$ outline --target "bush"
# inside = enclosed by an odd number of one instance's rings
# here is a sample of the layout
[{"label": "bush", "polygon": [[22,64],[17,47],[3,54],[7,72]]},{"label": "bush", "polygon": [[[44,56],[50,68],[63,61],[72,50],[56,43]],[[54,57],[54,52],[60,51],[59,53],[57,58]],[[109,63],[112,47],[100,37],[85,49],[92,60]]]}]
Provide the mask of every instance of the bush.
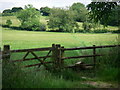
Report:
[{"label": "bush", "polygon": [[116,31],[112,31],[112,33],[120,33],[120,30],[114,30]]},{"label": "bush", "polygon": [[9,18],[6,22],[6,24],[8,27],[13,24],[12,23],[12,22]]},{"label": "bush", "polygon": [[92,32],[97,33],[107,33],[109,31],[106,29],[98,29],[100,30],[95,30]]},{"label": "bush", "polygon": [[83,33],[86,32],[82,29],[78,29],[74,32],[79,33]]},{"label": "bush", "polygon": [[82,26],[85,31],[86,32],[90,32],[91,28],[92,28],[92,24],[87,22],[84,22]]},{"label": "bush", "polygon": [[46,25],[39,22],[40,21],[33,20],[29,20],[31,21],[27,21],[23,23],[22,23],[20,27],[23,29],[26,29],[30,31],[45,31],[46,29]]}]

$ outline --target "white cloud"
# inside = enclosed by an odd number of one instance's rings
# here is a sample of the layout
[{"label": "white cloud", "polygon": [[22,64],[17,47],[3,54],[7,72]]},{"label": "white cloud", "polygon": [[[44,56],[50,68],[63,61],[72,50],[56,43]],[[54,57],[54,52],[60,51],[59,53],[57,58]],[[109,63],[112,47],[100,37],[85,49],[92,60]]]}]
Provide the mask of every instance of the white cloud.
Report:
[{"label": "white cloud", "polygon": [[70,6],[74,3],[76,2],[80,2],[86,5],[90,3],[92,1],[90,0],[0,0],[0,7],[1,5],[0,11],[3,11],[5,9],[9,9],[7,8],[11,9],[13,7],[23,7],[28,4],[31,4],[35,7],[39,9],[40,9],[40,7],[48,6],[49,7],[63,7]]}]

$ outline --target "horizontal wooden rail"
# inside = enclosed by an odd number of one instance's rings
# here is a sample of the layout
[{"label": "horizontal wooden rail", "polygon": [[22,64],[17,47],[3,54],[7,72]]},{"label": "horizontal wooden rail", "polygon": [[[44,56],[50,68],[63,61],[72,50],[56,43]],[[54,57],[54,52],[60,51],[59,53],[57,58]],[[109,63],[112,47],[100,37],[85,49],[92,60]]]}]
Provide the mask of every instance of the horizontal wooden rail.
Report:
[{"label": "horizontal wooden rail", "polygon": [[[36,66],[41,65],[41,63],[37,63],[39,64],[33,64],[24,66],[23,68]],[[44,62],[44,64],[50,63],[54,63],[52,62]]]},{"label": "horizontal wooden rail", "polygon": [[120,47],[120,45],[107,45],[103,46],[94,46],[96,47],[91,46],[87,47],[83,47],[71,48],[60,48],[63,50],[77,50],[84,49],[88,49],[101,48],[114,47]]},{"label": "horizontal wooden rail", "polygon": [[34,51],[47,51],[53,49],[51,47],[47,47],[45,48],[38,48],[28,49],[24,49],[14,50],[10,50],[10,52],[15,52],[13,53],[17,52],[21,52]]},{"label": "horizontal wooden rail", "polygon": [[80,58],[84,58],[91,57],[100,56],[104,56],[102,55],[87,55],[83,56],[78,56],[68,57],[64,57],[61,59],[69,59]]},{"label": "horizontal wooden rail", "polygon": [[24,59],[16,60],[11,60],[9,61],[16,62],[27,61],[36,59],[40,58],[38,59],[43,58],[50,58],[52,56],[41,56],[43,57],[33,58]]}]

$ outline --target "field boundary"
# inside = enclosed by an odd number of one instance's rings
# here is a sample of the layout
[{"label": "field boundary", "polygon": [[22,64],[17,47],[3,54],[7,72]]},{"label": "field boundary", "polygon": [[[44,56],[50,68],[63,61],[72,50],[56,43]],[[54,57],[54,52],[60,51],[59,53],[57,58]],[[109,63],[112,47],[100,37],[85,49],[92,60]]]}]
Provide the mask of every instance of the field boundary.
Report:
[{"label": "field boundary", "polygon": [[[63,68],[64,66],[64,60],[67,59],[83,58],[85,58],[92,57],[93,59],[93,65],[95,69],[96,61],[96,57],[100,56],[104,56],[96,53],[96,49],[101,48],[107,48],[120,47],[120,45],[111,45],[97,46],[93,45],[93,46],[84,47],[70,48],[64,48],[64,46],[62,46],[59,44],[52,44],[52,47],[39,48],[27,49],[26,49],[10,50],[10,45],[4,45],[3,51],[0,52],[0,58],[4,59],[3,60],[3,62],[13,62],[13,63],[17,62],[21,62],[31,60],[37,59],[40,63],[36,64],[26,65],[28,66],[22,66],[25,67],[31,67],[36,66],[41,67],[39,66],[43,65],[47,68],[45,69],[48,69],[46,64],[52,63],[54,68]],[[79,50],[84,50],[82,49],[86,50],[91,49],[93,50],[91,55],[74,56],[68,57],[64,57],[65,50],[66,51]],[[11,54],[12,53],[17,53],[19,52],[26,52],[26,53],[23,58],[24,59],[16,60],[10,60]],[[35,54],[34,51],[50,51],[46,54],[48,55],[42,56],[40,57]],[[35,57],[33,58],[26,58],[29,54],[30,53]],[[51,58],[51,61],[47,62],[45,62],[47,58]],[[52,53],[52,55],[49,54]]]}]

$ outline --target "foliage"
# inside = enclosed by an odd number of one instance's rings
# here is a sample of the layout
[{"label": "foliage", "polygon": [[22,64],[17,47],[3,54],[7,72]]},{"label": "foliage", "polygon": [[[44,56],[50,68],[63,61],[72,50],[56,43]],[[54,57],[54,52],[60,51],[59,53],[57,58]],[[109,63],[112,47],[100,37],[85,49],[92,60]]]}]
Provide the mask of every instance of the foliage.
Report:
[{"label": "foliage", "polygon": [[45,29],[45,25],[41,24],[39,20],[40,12],[39,14],[39,10],[38,12],[32,5],[28,5],[24,7],[26,8],[25,9],[20,11],[17,15],[17,17],[21,22],[21,27],[24,29],[33,30],[37,31],[40,30]]},{"label": "foliage", "polygon": [[112,16],[112,11],[115,7],[117,4],[117,2],[90,2],[92,3],[88,4],[87,8],[88,6],[88,10],[90,10],[89,14],[89,18],[92,20],[93,19],[96,24],[98,21],[102,21],[105,26],[107,26],[108,23],[110,19],[111,14]]},{"label": "foliage", "polygon": [[2,16],[12,16],[13,15],[11,10],[10,9],[6,9],[2,12]]},{"label": "foliage", "polygon": [[96,30],[93,30],[94,33],[107,33],[109,31],[106,29],[100,29]]},{"label": "foliage", "polygon": [[13,24],[12,23],[12,22],[9,18],[6,22],[6,24],[8,27]]},{"label": "foliage", "polygon": [[6,9],[1,13],[11,13],[12,11],[10,9]]},{"label": "foliage", "polygon": [[73,32],[74,32],[74,29],[77,28],[78,28],[78,26],[76,22],[74,20],[74,13],[71,11],[58,8],[53,8],[51,12],[51,14],[49,18],[48,25],[49,28],[56,29],[57,27],[58,31]]},{"label": "foliage", "polygon": [[2,16],[10,16],[14,15],[15,12],[19,12],[19,11],[24,9],[21,7],[14,7],[11,9],[6,9],[2,12]]},{"label": "foliage", "polygon": [[20,12],[18,11],[23,10],[23,8],[21,7],[13,7],[11,11],[12,12]]},{"label": "foliage", "polygon": [[[110,21],[109,19],[108,25],[115,26],[120,26],[120,17],[119,19],[120,15],[120,5],[117,5],[112,11],[112,15],[110,17]],[[102,21],[101,23],[103,23]]]},{"label": "foliage", "polygon": [[84,5],[85,4],[79,3],[74,3],[70,8],[70,10],[74,11],[75,15],[75,20],[79,22],[82,22],[86,20],[87,16],[86,15],[88,12]]},{"label": "foliage", "polygon": [[84,22],[83,25],[82,25],[85,31],[85,32],[89,32],[92,27],[92,24],[87,22]]},{"label": "foliage", "polygon": [[48,7],[41,7],[40,9],[40,13],[41,12],[43,16],[49,16],[50,14],[50,10],[52,10]]}]

